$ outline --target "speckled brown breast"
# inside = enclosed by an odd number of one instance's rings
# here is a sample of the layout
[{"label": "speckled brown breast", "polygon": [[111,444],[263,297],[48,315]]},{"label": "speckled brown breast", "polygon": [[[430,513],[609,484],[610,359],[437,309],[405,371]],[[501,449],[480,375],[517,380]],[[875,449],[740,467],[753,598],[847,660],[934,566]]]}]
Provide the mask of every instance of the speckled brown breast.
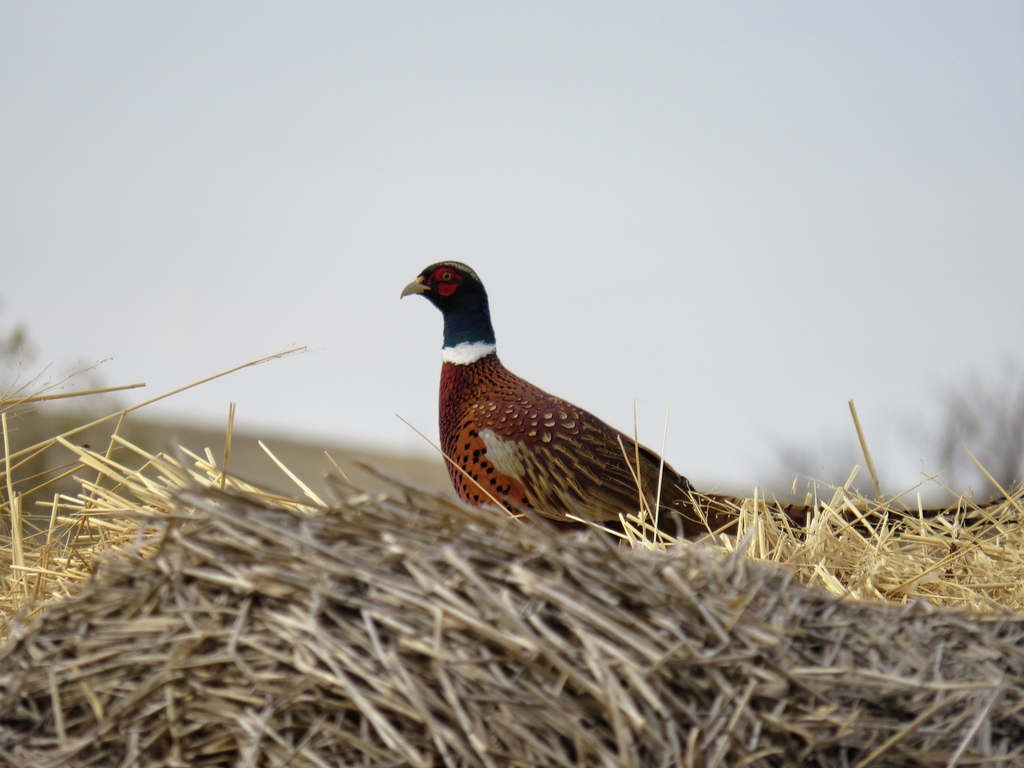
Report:
[{"label": "speckled brown breast", "polygon": [[439,400],[439,421],[442,449],[466,474],[449,464],[449,471],[454,487],[464,501],[475,504],[497,501],[514,512],[516,506],[532,507],[520,479],[502,474],[487,457],[487,447],[480,433],[486,428],[507,439],[531,443],[550,443],[556,434],[578,435],[579,410],[538,389],[508,371],[500,362],[496,354],[490,354],[469,365],[443,364]]}]

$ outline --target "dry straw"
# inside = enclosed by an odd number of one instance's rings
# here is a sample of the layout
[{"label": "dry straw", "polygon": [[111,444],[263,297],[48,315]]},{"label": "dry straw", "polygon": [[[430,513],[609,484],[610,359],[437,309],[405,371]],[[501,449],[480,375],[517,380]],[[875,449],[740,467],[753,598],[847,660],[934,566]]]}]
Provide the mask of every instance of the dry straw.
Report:
[{"label": "dry straw", "polygon": [[[250,367],[304,352],[303,346],[251,361],[93,420],[31,445],[15,450],[7,426],[7,415],[16,408],[44,401],[103,394],[144,387],[143,382],[122,386],[66,392],[53,392],[69,383],[75,374],[66,374],[49,383],[42,382],[42,375],[0,394],[0,415],[3,419],[3,461],[0,465],[0,483],[5,491],[0,510],[0,619],[13,615],[28,601],[37,603],[70,595],[76,586],[88,578],[94,556],[134,531],[136,523],[118,518],[92,521],[89,514],[75,512],[83,502],[87,510],[94,506],[89,491],[71,503],[72,516],[58,514],[69,511],[55,494],[46,504],[47,525],[41,528],[27,525],[26,515],[36,510],[23,510],[22,499],[39,496],[72,475],[85,484],[88,462],[77,461],[80,450],[68,442],[87,431],[114,425],[104,459],[110,462],[127,417],[130,413],[210,381]],[[27,474],[25,468],[35,459],[56,457],[50,462],[57,468],[40,475]],[[93,484],[101,482],[104,474],[91,474]],[[68,461],[64,446],[70,446],[72,459]]]},{"label": "dry straw", "polygon": [[797,530],[758,498],[737,502],[738,537],[721,537],[716,546],[645,542],[640,514],[626,535],[633,548],[597,531],[559,536],[544,525],[471,510],[398,485],[390,496],[369,496],[338,480],[336,502],[328,507],[294,475],[300,498],[277,497],[232,476],[209,451],[150,455],[115,432],[110,445],[137,457],[141,469],[57,437],[54,442],[75,455],[82,493],[53,500],[46,536],[24,537],[21,565],[3,585],[9,637],[0,655],[0,763],[20,765],[464,766],[547,765],[725,766],[1024,765],[1024,636],[1020,510],[1017,500],[981,509],[964,500],[947,515],[929,519],[889,501],[862,499],[844,486],[818,501],[805,529]]}]

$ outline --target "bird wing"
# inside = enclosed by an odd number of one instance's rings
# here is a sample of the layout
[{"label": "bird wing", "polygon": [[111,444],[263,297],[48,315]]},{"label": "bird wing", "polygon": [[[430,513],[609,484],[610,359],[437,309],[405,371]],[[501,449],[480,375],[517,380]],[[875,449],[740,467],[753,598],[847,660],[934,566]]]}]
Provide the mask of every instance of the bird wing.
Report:
[{"label": "bird wing", "polygon": [[681,517],[686,536],[700,535],[709,529],[700,503],[694,503],[691,484],[653,452],[581,408],[552,395],[508,371],[493,354],[470,366],[447,365],[442,369],[441,427],[443,447],[453,463],[452,478],[459,495],[471,504],[495,500],[513,511],[526,506],[551,519],[565,521],[567,516],[598,522],[619,521],[621,515],[634,515],[643,507],[653,512],[660,494],[659,520],[666,519],[666,532],[676,533],[675,518]]},{"label": "bird wing", "polygon": [[658,495],[659,475],[661,483],[661,504],[664,514],[675,510],[694,525],[685,526],[698,532],[707,529],[693,509],[690,484],[654,453],[590,414],[559,400],[542,409],[553,416],[525,435],[506,436],[489,429],[479,432],[487,448],[487,456],[499,472],[519,482],[530,506],[546,517],[563,520],[567,515],[597,522],[618,521],[620,515],[634,515],[643,507],[653,511]]}]

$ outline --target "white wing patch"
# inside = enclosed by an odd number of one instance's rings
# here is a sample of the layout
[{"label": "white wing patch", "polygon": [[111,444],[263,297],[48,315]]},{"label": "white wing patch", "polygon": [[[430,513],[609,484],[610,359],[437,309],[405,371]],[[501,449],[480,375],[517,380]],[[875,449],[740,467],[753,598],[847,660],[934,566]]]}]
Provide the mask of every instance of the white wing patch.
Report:
[{"label": "white wing patch", "polygon": [[503,438],[491,429],[484,429],[479,432],[487,450],[487,456],[497,470],[503,474],[515,478],[522,478],[525,473],[525,467],[519,455],[519,447],[517,441]]}]

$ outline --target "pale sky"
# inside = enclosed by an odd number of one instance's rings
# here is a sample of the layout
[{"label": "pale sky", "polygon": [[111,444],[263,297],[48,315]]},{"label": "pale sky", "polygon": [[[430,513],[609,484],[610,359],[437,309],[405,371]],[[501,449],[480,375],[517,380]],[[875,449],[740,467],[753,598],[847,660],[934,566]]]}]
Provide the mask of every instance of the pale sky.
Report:
[{"label": "pale sky", "polygon": [[106,384],[148,381],[148,389],[124,396],[128,404],[294,344],[314,352],[241,373],[170,400],[153,414],[220,423],[237,400],[239,428],[419,450],[423,441],[393,415],[398,412],[435,438],[441,317],[425,300],[397,298],[402,287],[432,261],[455,258],[477,269],[489,291],[500,356],[510,370],[630,431],[637,399],[641,441],[660,449],[665,408],[671,407],[666,459],[698,485],[752,486],[775,472],[780,444],[808,446],[854,435],[846,401],[855,398],[876,459],[892,484],[912,484],[923,464],[901,437],[906,422],[934,418],[941,389],[1024,355],[1024,3],[256,3],[239,3],[0,3],[0,329],[24,322],[35,342],[37,366],[114,358],[100,369]]}]

